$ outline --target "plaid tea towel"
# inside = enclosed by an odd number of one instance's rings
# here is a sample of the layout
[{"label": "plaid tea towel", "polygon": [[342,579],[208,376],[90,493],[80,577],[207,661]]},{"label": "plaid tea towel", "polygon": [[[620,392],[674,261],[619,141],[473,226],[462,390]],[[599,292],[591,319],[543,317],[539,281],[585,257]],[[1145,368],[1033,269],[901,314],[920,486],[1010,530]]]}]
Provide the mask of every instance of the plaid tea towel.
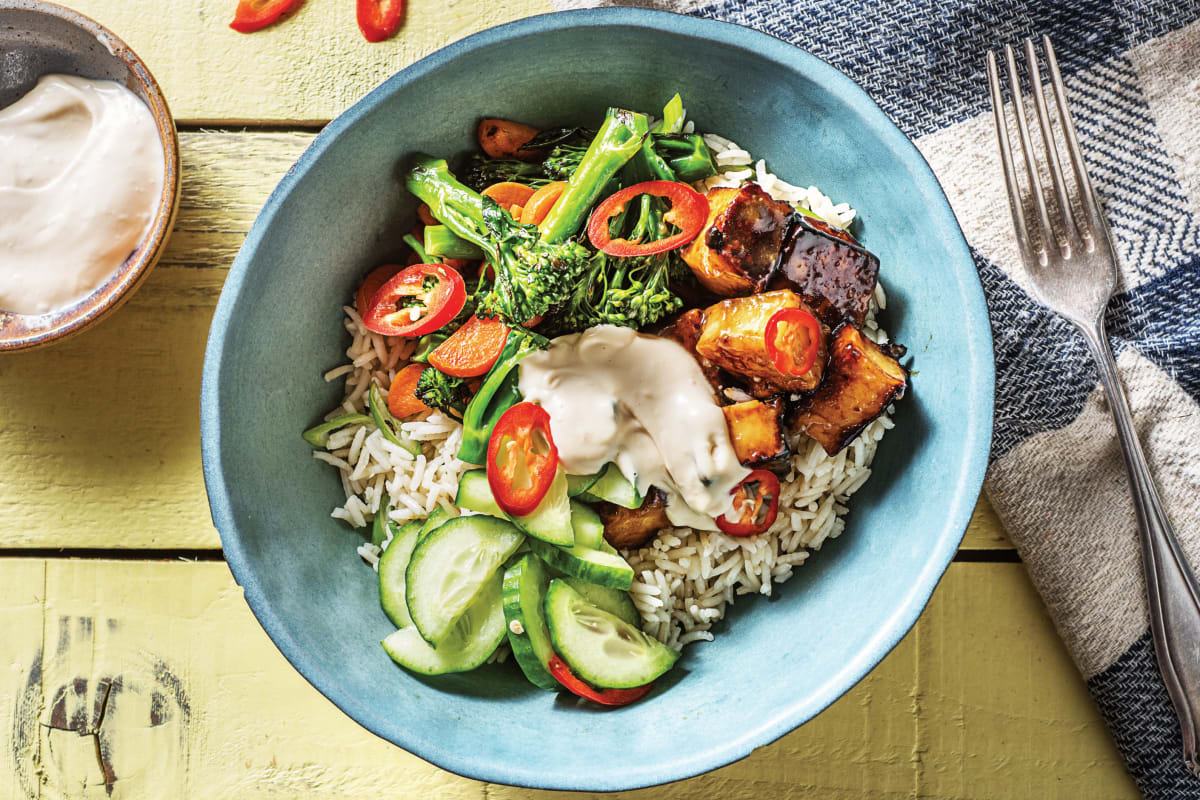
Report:
[{"label": "plaid tea towel", "polygon": [[[792,42],[838,67],[861,84],[915,143],[937,173],[971,245],[990,306],[996,358],[996,420],[990,469],[985,487],[1087,682],[1137,783],[1149,798],[1200,798],[1200,782],[1184,769],[1180,730],[1154,661],[1134,515],[1121,455],[1093,364],[1075,330],[1035,303],[1026,290],[1003,186],[984,73],[984,52],[1045,33],[1054,41],[1091,174],[1105,204],[1121,266],[1121,284],[1109,307],[1108,327],[1142,441],[1174,526],[1193,564],[1200,567],[1200,202],[1200,0],[917,0],[901,4],[886,0],[643,0],[639,3],[746,25]],[[562,9],[596,5],[598,0],[553,0]]]}]

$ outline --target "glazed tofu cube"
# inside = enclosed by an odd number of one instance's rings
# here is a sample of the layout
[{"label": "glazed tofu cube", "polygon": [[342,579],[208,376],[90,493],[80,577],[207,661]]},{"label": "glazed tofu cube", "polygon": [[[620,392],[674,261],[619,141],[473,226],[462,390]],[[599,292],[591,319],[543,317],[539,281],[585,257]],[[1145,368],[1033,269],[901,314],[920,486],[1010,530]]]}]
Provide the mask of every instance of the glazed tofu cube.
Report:
[{"label": "glazed tofu cube", "polygon": [[744,295],[764,288],[772,267],[781,249],[789,215],[794,211],[790,205],[774,200],[756,184],[750,183],[740,188],[714,188],[707,193],[710,211],[707,223],[695,240],[684,249],[681,255],[701,283],[712,292],[724,296]]},{"label": "glazed tofu cube", "polygon": [[834,454],[855,438],[862,429],[886,410],[889,404],[903,396],[907,383],[907,372],[893,356],[886,352],[851,325],[845,324],[836,332],[830,347],[830,357],[824,381],[816,391],[797,407],[791,423],[792,430],[806,433],[820,443],[827,453]]},{"label": "glazed tofu cube", "polygon": [[827,355],[824,330],[819,340],[817,357],[812,367],[802,375],[785,374],[774,366],[766,341],[766,331],[769,320],[778,311],[788,308],[807,309],[796,293],[786,289],[721,301],[705,310],[703,327],[695,348],[699,354],[721,368],[746,380],[751,395],[761,398],[784,392],[803,392],[812,390],[820,383]]},{"label": "glazed tofu cube", "polygon": [[789,451],[780,423],[783,400],[776,398],[768,402],[751,400],[722,407],[730,437],[735,452],[742,464],[748,466],[786,469]]},{"label": "glazed tofu cube", "polygon": [[778,271],[771,277],[770,288],[789,288],[798,293],[817,314],[823,323],[833,329],[848,320],[856,326],[863,325],[878,278],[879,262],[877,257],[857,244],[849,235],[831,228],[824,223],[797,214],[783,246],[783,252]]}]

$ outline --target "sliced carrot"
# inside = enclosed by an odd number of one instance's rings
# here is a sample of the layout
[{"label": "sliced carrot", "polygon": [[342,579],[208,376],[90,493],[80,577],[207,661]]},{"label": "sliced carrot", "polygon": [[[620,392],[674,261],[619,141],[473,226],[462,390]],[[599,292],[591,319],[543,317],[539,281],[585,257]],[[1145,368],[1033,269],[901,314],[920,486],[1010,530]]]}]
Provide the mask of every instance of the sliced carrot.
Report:
[{"label": "sliced carrot", "polygon": [[441,262],[461,273],[463,272],[468,265],[472,263],[469,259],[461,259],[443,258]]},{"label": "sliced carrot", "polygon": [[565,181],[556,181],[547,184],[538,189],[524,204],[520,219],[521,224],[540,224],[546,217],[563,192],[567,185]]},{"label": "sliced carrot", "polygon": [[421,374],[426,367],[418,362],[408,365],[398,372],[393,380],[388,392],[387,402],[388,410],[394,417],[402,419],[423,412],[432,410],[414,395]]},{"label": "sliced carrot", "polygon": [[419,219],[422,224],[431,226],[441,224],[432,214],[431,210],[427,204],[421,203],[417,208],[417,214]]},{"label": "sliced carrot", "polygon": [[523,145],[540,132],[536,128],[516,122],[492,118],[485,118],[480,121],[477,131],[477,138],[481,147],[487,155],[493,158],[516,158],[526,160],[536,159],[542,152],[535,150],[522,150]]},{"label": "sliced carrot", "polygon": [[472,377],[485,374],[493,365],[503,350],[510,328],[498,318],[480,318],[473,315],[465,324],[429,354],[429,363],[447,375],[459,377]]},{"label": "sliced carrot", "polygon": [[365,278],[357,291],[355,301],[355,307],[360,315],[364,313],[371,299],[381,286],[401,270],[404,266],[397,264],[386,264],[372,270]]},{"label": "sliced carrot", "polygon": [[534,195],[535,191],[531,186],[509,181],[492,184],[484,189],[482,194],[493,199],[503,208],[508,208],[513,205],[522,206]]}]

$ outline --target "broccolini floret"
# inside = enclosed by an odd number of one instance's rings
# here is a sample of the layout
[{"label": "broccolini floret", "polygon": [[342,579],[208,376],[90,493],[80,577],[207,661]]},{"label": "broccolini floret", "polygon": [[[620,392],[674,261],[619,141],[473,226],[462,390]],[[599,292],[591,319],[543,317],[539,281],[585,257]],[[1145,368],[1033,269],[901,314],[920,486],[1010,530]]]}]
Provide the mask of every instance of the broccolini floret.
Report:
[{"label": "broccolini floret", "polygon": [[461,416],[470,398],[464,379],[447,375],[432,367],[427,367],[421,373],[414,393],[425,405],[456,416]]},{"label": "broccolini floret", "polygon": [[489,198],[485,198],[456,179],[443,160],[419,154],[406,178],[406,188],[428,205],[433,215],[457,236],[480,247],[495,274],[489,289],[477,293],[479,311],[500,317],[510,324],[523,324],[564,303],[591,261],[591,252],[580,243],[568,240],[581,229],[591,208],[612,178],[639,150],[649,127],[645,115],[612,109],[569,181],[568,185],[541,226],[521,225]]}]

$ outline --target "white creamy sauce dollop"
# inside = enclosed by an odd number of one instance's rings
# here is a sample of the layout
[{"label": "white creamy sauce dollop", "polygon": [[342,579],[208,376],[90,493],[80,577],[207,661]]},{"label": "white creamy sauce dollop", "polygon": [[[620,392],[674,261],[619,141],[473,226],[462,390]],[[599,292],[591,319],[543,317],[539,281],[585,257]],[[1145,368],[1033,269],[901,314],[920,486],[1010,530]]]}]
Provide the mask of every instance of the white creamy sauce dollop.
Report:
[{"label": "white creamy sauce dollop", "polygon": [[612,460],[643,494],[653,485],[667,493],[667,514],[673,524],[714,530],[713,518],[732,509],[731,492],[749,473],[739,462],[729,439],[725,419],[698,364],[682,346],[669,339],[639,334],[632,329],[607,325],[552,340],[546,350],[529,355],[521,362],[519,388],[525,400],[540,404],[549,414],[553,439],[565,469],[572,474],[591,474]]},{"label": "white creamy sauce dollop", "polygon": [[118,83],[47,74],[26,96],[0,111],[0,309],[25,315],[56,311],[88,295],[123,264],[152,226],[164,183],[164,154],[152,113],[136,95]]}]

